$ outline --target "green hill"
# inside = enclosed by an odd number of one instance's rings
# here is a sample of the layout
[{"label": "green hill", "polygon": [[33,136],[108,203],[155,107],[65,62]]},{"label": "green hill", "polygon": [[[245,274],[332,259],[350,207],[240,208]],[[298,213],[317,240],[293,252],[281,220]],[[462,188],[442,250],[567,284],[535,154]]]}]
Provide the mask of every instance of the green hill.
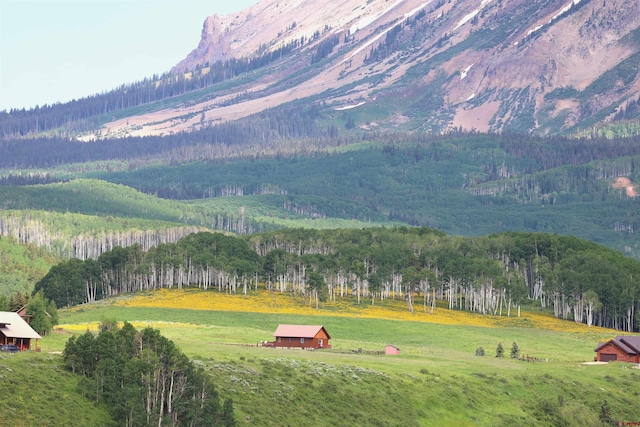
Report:
[{"label": "green hill", "polygon": [[8,297],[19,292],[23,294],[30,294],[35,283],[45,276],[51,267],[61,261],[43,248],[36,247],[35,245],[19,245],[13,237],[0,236],[0,296]]},{"label": "green hill", "polygon": [[[157,328],[211,375],[222,399],[233,398],[238,424],[262,426],[304,425],[323,426],[347,425],[422,426],[462,425],[499,426],[601,426],[611,422],[636,420],[640,414],[634,395],[640,372],[626,364],[586,365],[581,362],[592,360],[596,343],[613,335],[613,331],[594,327],[586,332],[570,332],[572,322],[566,322],[568,331],[522,327],[492,328],[468,324],[448,325],[421,322],[363,318],[355,311],[347,317],[324,315],[287,314],[286,306],[271,309],[271,313],[251,312],[253,297],[227,296],[245,301],[245,312],[162,308],[163,294],[142,295],[144,301],[156,301],[156,307],[141,307],[129,297],[106,304],[96,304],[60,311],[63,331],[79,334],[104,319],[116,319]],[[48,352],[62,350],[65,335],[54,334],[41,341],[42,353],[6,356],[0,364],[10,368],[2,373],[2,382],[28,383],[31,387],[19,389],[0,387],[0,395],[4,402],[20,401],[20,406],[4,405],[0,411],[1,418],[42,414],[41,420],[53,420],[48,425],[77,425],[70,414],[50,410],[54,403],[39,397],[48,386],[57,391],[71,386],[62,396],[75,402],[74,407],[98,417],[101,413],[71,387],[74,380],[62,368],[61,356]],[[260,340],[269,340],[278,323],[324,324],[331,336],[332,351],[275,350],[254,346]],[[542,358],[545,362],[525,362],[508,357],[512,342],[517,342],[521,353]],[[399,356],[367,354],[390,343],[402,349]],[[505,358],[495,358],[495,347],[502,342],[506,351]],[[40,377],[46,375],[63,382],[54,386]],[[473,354],[480,345],[487,351],[483,358]],[[196,292],[190,301],[201,300]],[[216,291],[208,294],[215,301]],[[293,305],[305,307],[300,300]]]},{"label": "green hill", "polygon": [[38,353],[25,353],[15,354],[0,354],[0,394],[4,403],[0,412],[0,424],[8,426],[22,427],[45,426],[53,427],[62,426],[87,427],[115,427],[116,425],[110,418],[107,408],[96,404],[87,396],[81,395],[79,385],[81,378],[73,374],[62,366],[62,358],[60,354]]}]

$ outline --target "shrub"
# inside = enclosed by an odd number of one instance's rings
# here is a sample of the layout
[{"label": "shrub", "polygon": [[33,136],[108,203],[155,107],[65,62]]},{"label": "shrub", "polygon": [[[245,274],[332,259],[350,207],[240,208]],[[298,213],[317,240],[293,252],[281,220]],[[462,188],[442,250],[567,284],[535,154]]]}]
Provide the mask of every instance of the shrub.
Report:
[{"label": "shrub", "polygon": [[485,355],[485,351],[483,347],[481,346],[480,346],[476,349],[475,354],[477,356],[483,356]]}]

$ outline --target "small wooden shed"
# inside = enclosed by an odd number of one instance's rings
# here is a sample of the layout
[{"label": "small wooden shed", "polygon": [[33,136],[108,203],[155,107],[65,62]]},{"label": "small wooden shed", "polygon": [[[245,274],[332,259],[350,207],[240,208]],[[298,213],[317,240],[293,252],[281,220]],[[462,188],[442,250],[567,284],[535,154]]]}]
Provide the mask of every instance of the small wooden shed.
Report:
[{"label": "small wooden shed", "polygon": [[398,355],[400,354],[400,350],[398,347],[391,345],[387,345],[385,348],[385,354],[388,355]]},{"label": "small wooden shed", "polygon": [[616,336],[615,338],[603,343],[599,343],[595,350],[596,354],[596,360],[600,362],[621,361],[635,363],[640,363],[640,336]]},{"label": "small wooden shed", "polygon": [[36,350],[37,348],[37,339],[40,339],[41,337],[17,312],[0,312],[0,344],[15,344],[22,350],[26,350],[30,349],[32,339],[36,339]]},{"label": "small wooden shed", "polygon": [[275,338],[274,347],[310,349],[330,349],[329,341],[330,337],[323,325],[294,325],[280,324],[274,334]]}]

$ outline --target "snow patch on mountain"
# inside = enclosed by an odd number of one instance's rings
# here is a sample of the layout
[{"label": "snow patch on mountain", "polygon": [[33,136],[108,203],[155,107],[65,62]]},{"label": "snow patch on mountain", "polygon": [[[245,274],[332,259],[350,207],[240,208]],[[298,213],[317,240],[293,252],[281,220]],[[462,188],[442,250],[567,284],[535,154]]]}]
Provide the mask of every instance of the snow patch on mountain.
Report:
[{"label": "snow patch on mountain", "polygon": [[334,108],[335,111],[343,111],[353,109],[363,105],[367,103],[363,101],[364,102],[360,102],[357,104],[345,106]]},{"label": "snow patch on mountain", "polygon": [[356,32],[365,28],[383,16],[392,10],[400,4],[404,2],[404,0],[397,0],[397,1],[381,12],[375,15],[366,16],[356,23],[349,28],[349,34],[352,34]]},{"label": "snow patch on mountain", "polygon": [[462,71],[460,77],[461,80],[465,78],[470,70],[473,66],[475,64],[471,64]]},{"label": "snow patch on mountain", "polygon": [[527,33],[527,37],[543,28],[545,25],[549,25],[566,13],[571,10],[572,7],[578,4],[582,0],[572,0],[571,2],[562,8],[552,17],[549,20],[546,24],[542,24],[535,27],[536,28],[530,29]]},{"label": "snow patch on mountain", "polygon": [[488,4],[493,0],[482,0],[481,4],[479,8],[466,15],[459,21],[457,25],[454,29],[454,31],[456,30],[471,20]]},{"label": "snow patch on mountain", "polygon": [[[364,44],[353,51],[344,58],[341,63],[342,64],[353,58],[355,56],[387,34],[393,27],[390,27],[366,42]],[[425,7],[430,4],[433,0],[430,0],[404,14],[404,20],[408,19]],[[370,22],[367,25],[371,24],[394,8],[405,0],[398,0],[398,1],[378,15]],[[350,29],[350,34],[353,34],[355,28],[358,30],[364,28],[359,25],[364,21],[369,21],[369,19],[365,18],[358,23],[353,25]]]}]

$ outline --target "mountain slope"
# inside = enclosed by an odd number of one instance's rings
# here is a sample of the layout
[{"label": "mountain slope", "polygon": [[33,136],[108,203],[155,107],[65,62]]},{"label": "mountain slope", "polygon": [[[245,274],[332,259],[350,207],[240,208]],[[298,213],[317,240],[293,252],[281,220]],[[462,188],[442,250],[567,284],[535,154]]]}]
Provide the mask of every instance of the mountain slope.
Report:
[{"label": "mountain slope", "polygon": [[638,66],[640,59],[640,6],[637,2],[611,1],[525,1],[465,0],[456,2],[409,0],[360,2],[353,0],[338,2],[265,0],[235,15],[207,17],[199,45],[171,71],[191,79],[216,71],[215,63],[241,60],[265,63],[248,71],[247,78],[226,81],[225,86],[211,86],[199,99],[112,121],[103,126],[101,135],[151,135],[191,129],[240,118],[296,100],[318,103],[335,112],[360,114],[359,127],[395,128],[438,132],[460,127],[482,131],[535,131],[542,134],[573,130],[603,121],[639,97],[640,85]]}]

